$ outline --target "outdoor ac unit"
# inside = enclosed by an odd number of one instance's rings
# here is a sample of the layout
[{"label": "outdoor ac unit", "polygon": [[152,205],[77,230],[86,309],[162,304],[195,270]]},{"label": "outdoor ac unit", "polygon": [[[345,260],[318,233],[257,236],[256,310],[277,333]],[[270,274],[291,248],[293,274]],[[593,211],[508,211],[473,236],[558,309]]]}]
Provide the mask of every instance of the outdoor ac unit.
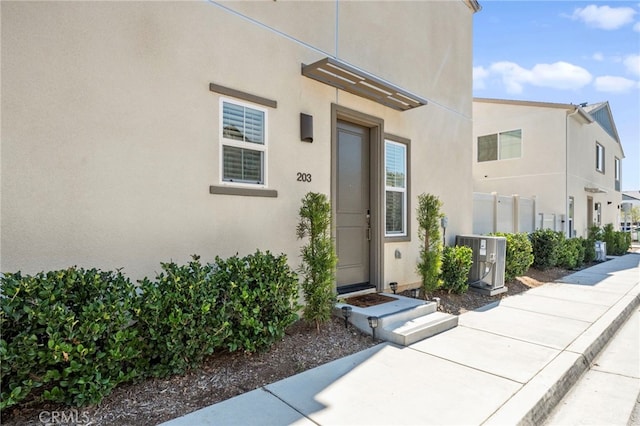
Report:
[{"label": "outdoor ac unit", "polygon": [[484,294],[493,295],[502,293],[508,291],[504,284],[506,253],[506,238],[493,236],[471,235],[458,235],[456,238],[456,245],[470,247],[473,251],[472,259],[473,263],[469,274],[468,281],[471,288]]}]

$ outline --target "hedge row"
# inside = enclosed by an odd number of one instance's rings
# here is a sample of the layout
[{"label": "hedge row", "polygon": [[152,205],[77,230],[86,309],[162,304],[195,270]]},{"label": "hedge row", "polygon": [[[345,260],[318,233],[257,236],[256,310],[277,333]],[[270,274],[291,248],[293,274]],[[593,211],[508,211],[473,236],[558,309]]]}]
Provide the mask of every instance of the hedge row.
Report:
[{"label": "hedge row", "polygon": [[243,258],[216,259],[211,264],[202,264],[196,255],[186,266],[163,262],[161,271],[154,280],[144,278],[137,286],[119,272],[77,268],[23,276],[20,272],[4,274],[1,278],[0,313],[1,338],[0,343],[1,410],[30,397],[76,405],[97,403],[120,383],[138,380],[150,376],[164,376],[181,372],[199,365],[207,355],[224,350],[256,351],[267,347],[283,337],[285,329],[297,319],[298,278],[288,265],[284,255],[277,256],[259,251]]},{"label": "hedge row", "polygon": [[587,238],[566,238],[563,233],[550,230],[537,230],[530,235],[534,258],[534,266],[541,269],[557,266],[570,269],[575,269],[587,263],[593,262],[596,258],[595,244],[597,240],[606,242],[607,255],[622,255],[626,253],[631,245],[630,234],[613,230],[613,225],[609,224],[603,228],[592,227]]}]

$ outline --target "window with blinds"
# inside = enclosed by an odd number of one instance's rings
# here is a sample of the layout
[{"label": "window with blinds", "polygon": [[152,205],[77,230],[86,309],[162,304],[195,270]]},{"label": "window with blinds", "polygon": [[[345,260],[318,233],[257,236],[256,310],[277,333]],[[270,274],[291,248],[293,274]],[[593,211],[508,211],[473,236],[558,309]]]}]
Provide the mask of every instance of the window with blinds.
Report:
[{"label": "window with blinds", "polygon": [[267,139],[266,135],[267,111],[261,108],[221,98],[221,123],[222,135],[221,139],[222,161],[222,181],[245,184],[265,185],[265,171]]},{"label": "window with blinds", "polygon": [[407,236],[407,148],[405,144],[387,140],[385,143],[385,237]]},{"label": "window with blinds", "polygon": [[478,137],[477,152],[477,161],[482,162],[508,159],[521,158],[522,154],[522,129],[509,131]]}]

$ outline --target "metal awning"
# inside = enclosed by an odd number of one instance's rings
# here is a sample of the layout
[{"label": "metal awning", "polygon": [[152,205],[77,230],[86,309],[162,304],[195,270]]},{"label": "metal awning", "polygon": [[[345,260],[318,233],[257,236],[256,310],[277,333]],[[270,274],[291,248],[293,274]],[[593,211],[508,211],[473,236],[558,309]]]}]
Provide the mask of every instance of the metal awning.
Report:
[{"label": "metal awning", "polygon": [[607,193],[607,191],[601,188],[594,186],[585,186],[584,189],[586,192],[593,193]]},{"label": "metal awning", "polygon": [[397,110],[404,111],[428,104],[427,100],[400,88],[373,75],[349,65],[339,60],[328,57],[308,65],[302,65],[302,74],[305,76],[384,105]]}]

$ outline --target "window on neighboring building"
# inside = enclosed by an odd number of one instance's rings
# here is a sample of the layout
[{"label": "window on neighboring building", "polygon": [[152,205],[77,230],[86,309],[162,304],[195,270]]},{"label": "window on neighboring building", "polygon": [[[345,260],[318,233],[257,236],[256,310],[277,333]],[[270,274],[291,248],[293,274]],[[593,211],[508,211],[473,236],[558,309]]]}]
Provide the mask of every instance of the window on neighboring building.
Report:
[{"label": "window on neighboring building", "polygon": [[600,172],[604,173],[605,169],[605,152],[604,147],[600,144],[596,142],[596,170]]},{"label": "window on neighboring building", "polygon": [[403,143],[387,140],[385,142],[385,237],[404,237],[408,235],[407,228],[407,193],[408,187],[407,174],[407,145]]},{"label": "window on neighboring building", "polygon": [[595,203],[595,213],[594,224],[597,226],[601,226],[602,222],[601,223],[602,215],[602,206],[600,202],[596,202],[598,203]]},{"label": "window on neighboring building", "polygon": [[522,153],[522,129],[509,131],[478,137],[478,144],[477,148],[478,154],[477,160],[480,162],[520,158]]},{"label": "window on neighboring building", "polygon": [[615,165],[615,190],[620,192],[621,188],[621,161],[620,159],[616,157],[614,167]]},{"label": "window on neighboring building", "polygon": [[221,181],[244,184],[265,185],[265,169],[267,149],[267,111],[263,108],[226,99],[221,99],[221,148],[222,154]]}]

